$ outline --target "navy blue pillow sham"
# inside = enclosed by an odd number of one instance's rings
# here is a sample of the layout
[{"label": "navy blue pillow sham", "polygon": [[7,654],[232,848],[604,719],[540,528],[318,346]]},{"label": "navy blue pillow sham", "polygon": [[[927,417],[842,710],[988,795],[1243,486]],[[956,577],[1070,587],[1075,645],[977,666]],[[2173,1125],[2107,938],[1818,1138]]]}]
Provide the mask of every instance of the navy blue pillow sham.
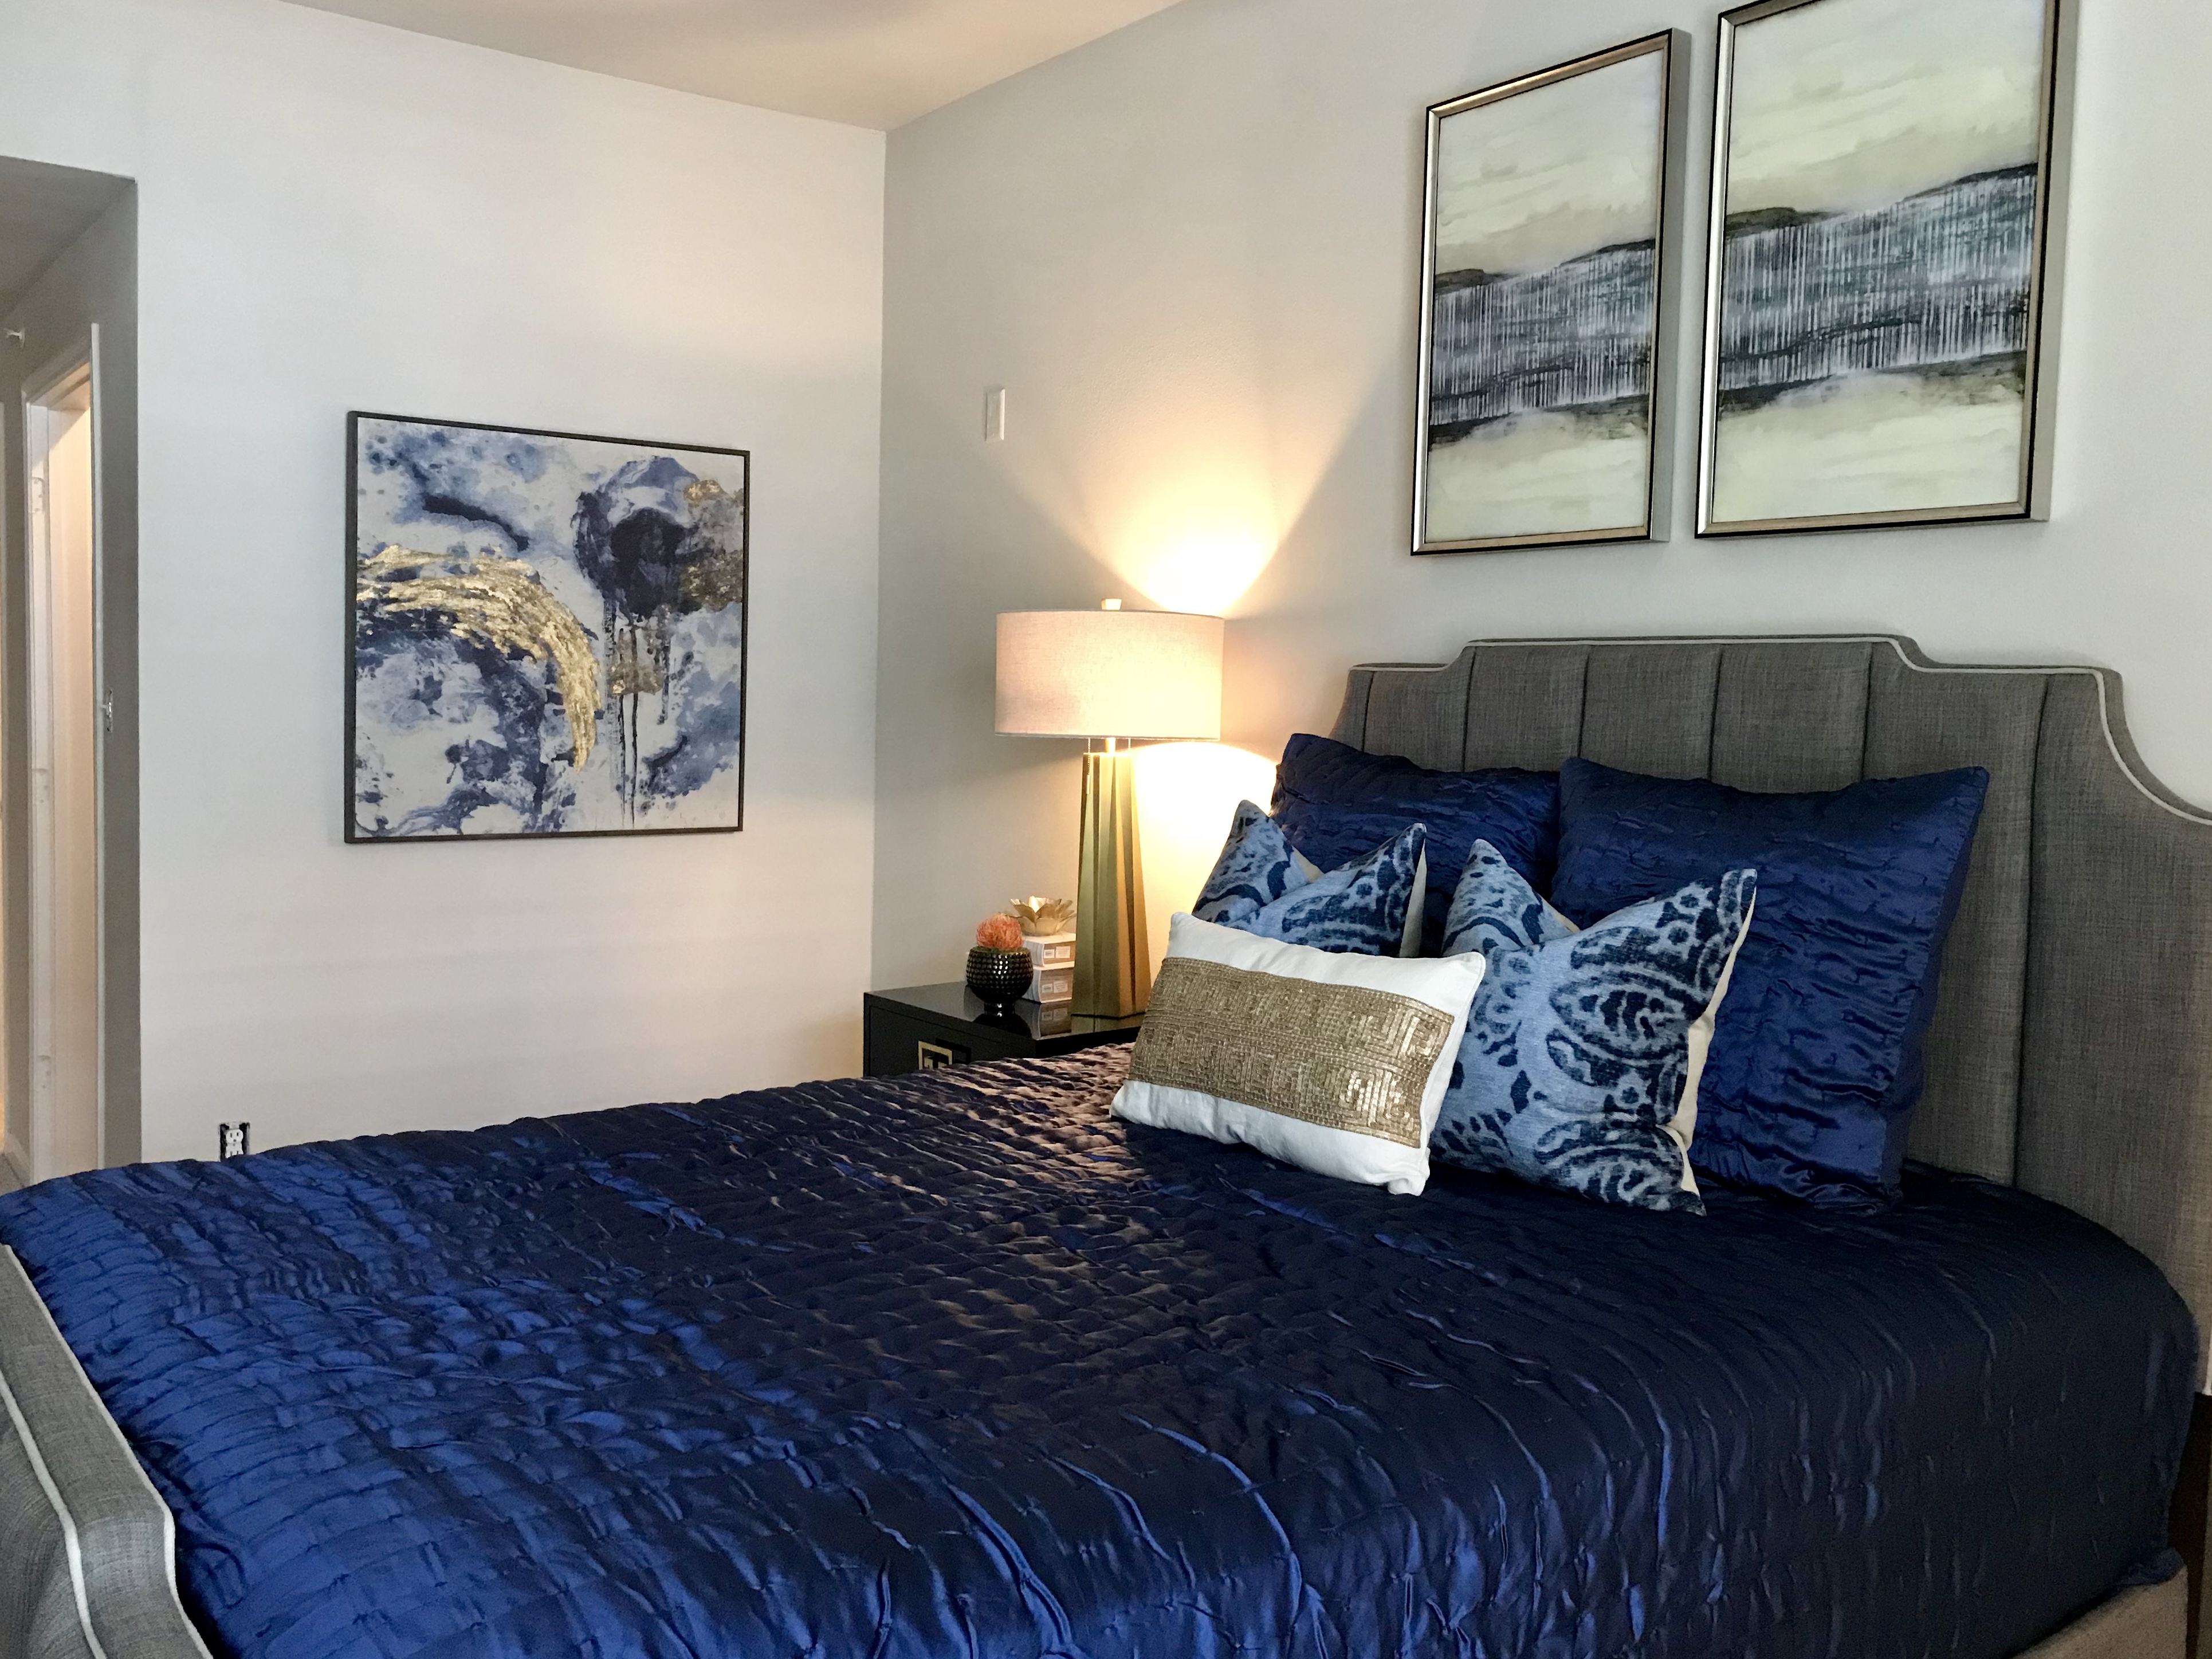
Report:
[{"label": "navy blue pillow sham", "polygon": [[1921,1091],[1921,1042],[1932,1013],[1943,945],[1957,908],[1989,777],[1981,768],[1868,782],[1826,793],[1753,794],[1700,780],[1658,780],[1572,759],[1561,770],[1562,832],[1551,902],[1578,926],[1729,866],[1758,869],[1758,912],[1740,953],[1700,1090],[1692,1163],[1719,1180],[1840,1207],[1874,1208],[1895,1198],[1911,1112]]},{"label": "navy blue pillow sham", "polygon": [[1291,738],[1279,769],[1271,813],[1299,853],[1326,871],[1359,859],[1416,823],[1426,825],[1431,896],[1422,923],[1421,955],[1440,956],[1451,884],[1479,841],[1486,841],[1539,894],[1549,890],[1557,854],[1559,811],[1557,775],[1504,769],[1454,773],[1433,771],[1402,757],[1371,755],[1326,738],[1302,733]]}]

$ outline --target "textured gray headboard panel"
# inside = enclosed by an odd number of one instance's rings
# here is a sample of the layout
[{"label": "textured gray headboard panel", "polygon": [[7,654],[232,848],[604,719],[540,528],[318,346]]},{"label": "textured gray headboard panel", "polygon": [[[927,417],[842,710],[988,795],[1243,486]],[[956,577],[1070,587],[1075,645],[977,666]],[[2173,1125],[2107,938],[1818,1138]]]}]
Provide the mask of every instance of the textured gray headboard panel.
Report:
[{"label": "textured gray headboard panel", "polygon": [[1352,670],[1335,733],[1340,741],[1448,769],[1509,765],[1549,769],[1572,755],[1654,775],[1703,777],[1755,791],[1809,790],[1966,765],[1987,767],[1992,781],[1963,904],[1948,945],[1911,1152],[1928,1161],[2020,1185],[2099,1220],[2156,1260],[2212,1330],[2212,816],[2181,801],[2148,776],[2124,731],[2118,676],[2094,668],[1967,667],[1933,663],[1902,637],[1479,641],[1448,665],[1378,665]]}]

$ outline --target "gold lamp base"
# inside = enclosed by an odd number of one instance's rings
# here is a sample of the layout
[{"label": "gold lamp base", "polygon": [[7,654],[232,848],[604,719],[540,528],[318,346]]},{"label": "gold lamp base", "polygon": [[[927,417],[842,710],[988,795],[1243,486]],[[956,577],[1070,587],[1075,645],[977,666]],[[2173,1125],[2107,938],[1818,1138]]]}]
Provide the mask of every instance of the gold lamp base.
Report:
[{"label": "gold lamp base", "polygon": [[1145,1012],[1150,990],[1149,946],[1135,806],[1135,782],[1132,753],[1124,747],[1085,754],[1082,823],[1073,1012],[1092,1017],[1124,1018]]}]

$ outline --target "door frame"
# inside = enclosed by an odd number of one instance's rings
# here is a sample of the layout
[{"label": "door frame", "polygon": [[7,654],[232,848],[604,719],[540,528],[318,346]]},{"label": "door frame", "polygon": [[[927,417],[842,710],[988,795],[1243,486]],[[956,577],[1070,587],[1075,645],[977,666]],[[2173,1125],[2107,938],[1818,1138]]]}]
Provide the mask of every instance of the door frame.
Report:
[{"label": "door frame", "polygon": [[[90,926],[94,994],[91,1103],[96,1166],[111,1162],[107,1065],[109,1015],[106,968],[107,860],[105,855],[108,786],[106,744],[113,725],[112,699],[107,690],[104,610],[106,504],[100,325],[87,325],[24,381],[20,391],[27,533],[22,574],[24,678],[23,765],[7,769],[26,788],[23,834],[9,839],[23,848],[27,903],[20,922],[0,908],[0,926],[25,946],[7,955],[27,965],[27,1065],[28,1134],[19,1142],[33,1167],[18,1172],[33,1179],[55,1172],[40,1168],[40,1149],[54,1143],[51,1120],[58,1093],[52,1072],[41,1073],[39,1058],[52,1048],[58,925],[55,873],[55,803],[51,789],[41,798],[35,781],[42,768],[51,770],[57,723],[52,520],[44,490],[57,411],[82,392],[89,455],[93,732],[92,911]],[[6,1066],[5,1032],[0,1030],[0,1066]]]}]

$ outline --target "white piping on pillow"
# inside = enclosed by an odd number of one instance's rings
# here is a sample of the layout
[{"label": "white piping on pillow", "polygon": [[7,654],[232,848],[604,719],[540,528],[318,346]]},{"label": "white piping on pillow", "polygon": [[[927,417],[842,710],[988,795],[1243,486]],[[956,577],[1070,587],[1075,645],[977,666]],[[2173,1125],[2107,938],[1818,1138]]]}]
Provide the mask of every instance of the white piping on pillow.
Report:
[{"label": "white piping on pillow", "polygon": [[1709,1002],[1686,1033],[1686,1060],[1682,1089],[1675,1115],[1662,1128],[1683,1153],[1683,1190],[1694,1194],[1699,1192],[1688,1157],[1696,1126],[1698,1091],[1722,1003],[1726,994],[1738,954],[1749,931],[1758,900],[1753,896]]}]

